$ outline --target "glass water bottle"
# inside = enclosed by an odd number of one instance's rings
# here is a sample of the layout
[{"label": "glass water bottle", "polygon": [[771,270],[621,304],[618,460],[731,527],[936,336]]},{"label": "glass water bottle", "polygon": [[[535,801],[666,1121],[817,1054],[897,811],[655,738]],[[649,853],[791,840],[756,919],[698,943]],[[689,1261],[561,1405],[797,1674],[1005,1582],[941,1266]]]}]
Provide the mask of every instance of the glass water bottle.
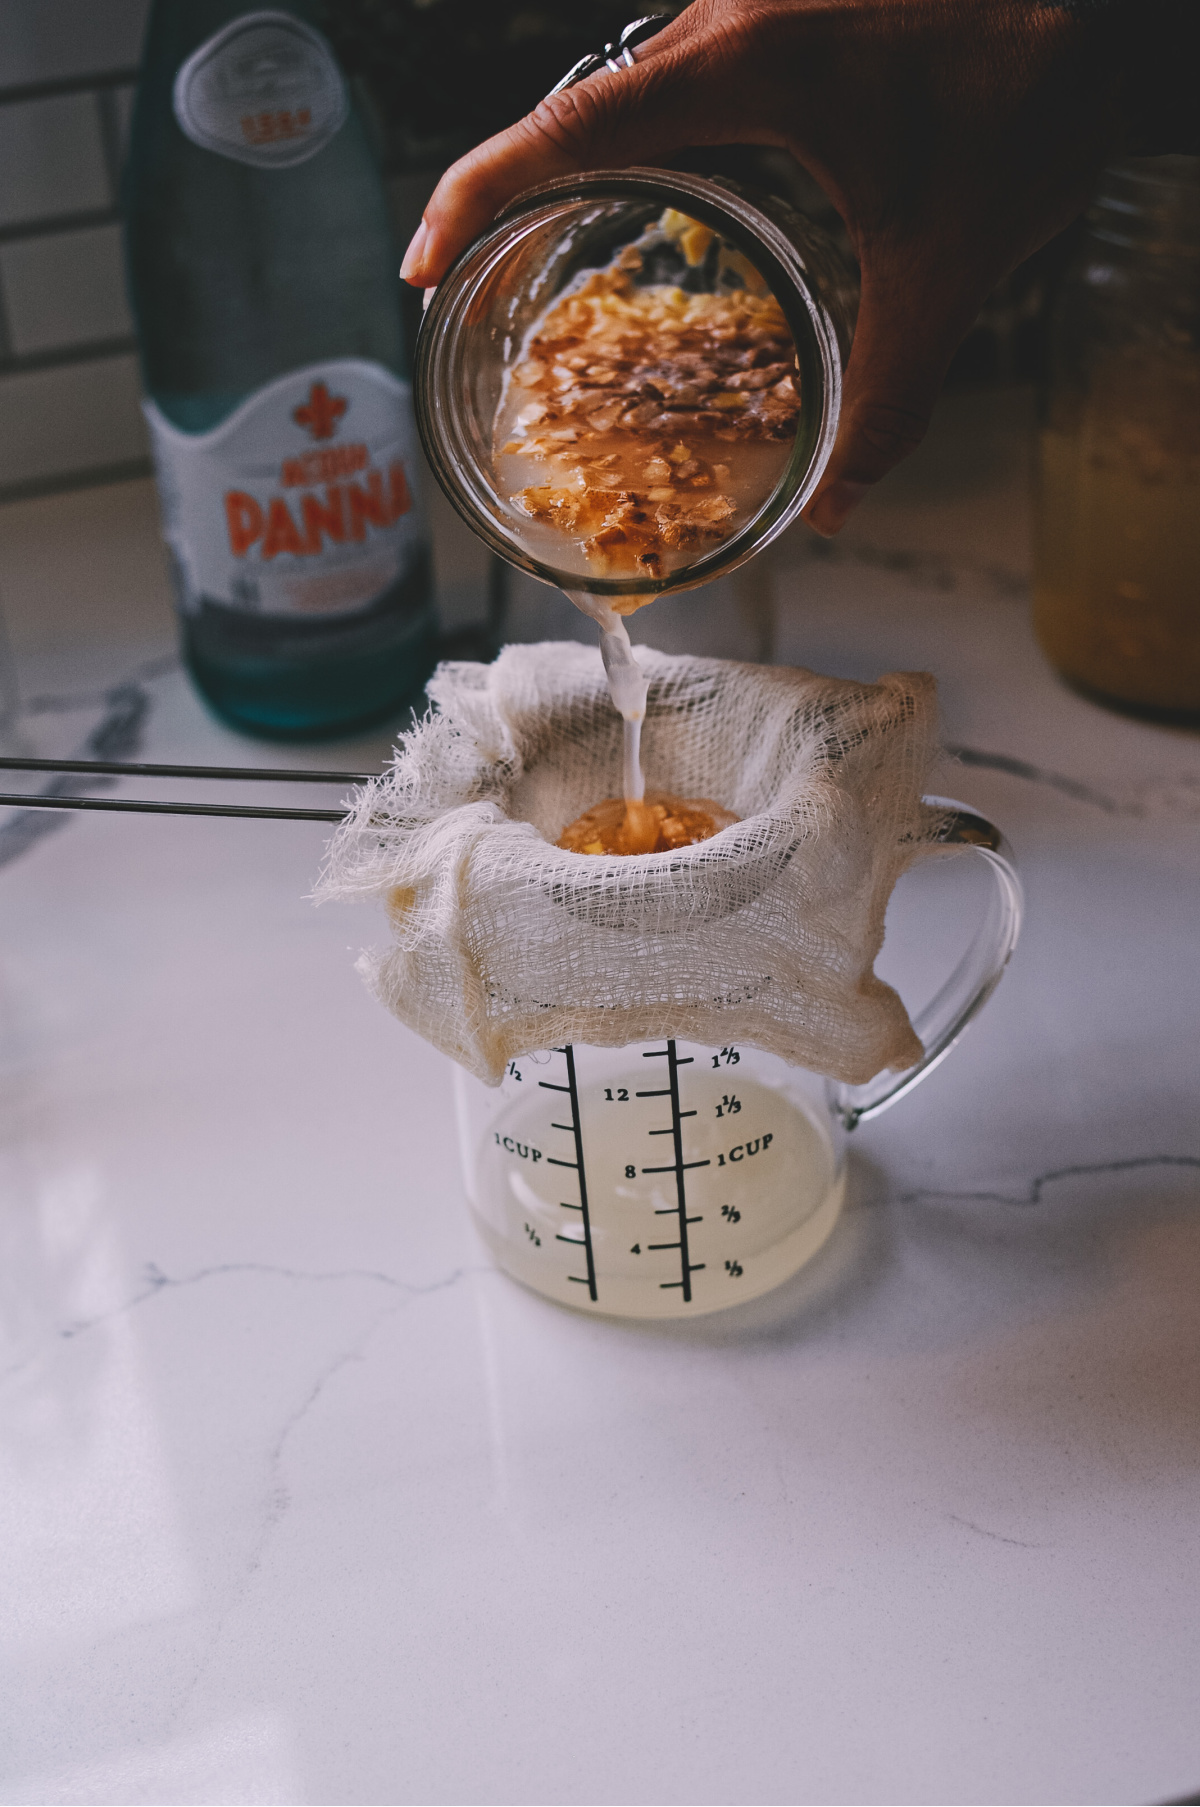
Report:
[{"label": "glass water bottle", "polygon": [[419,695],[434,660],[435,631],[428,538],[416,485],[416,446],[393,244],[380,175],[341,70],[307,0],[253,10],[237,0],[156,0],[150,21],[125,188],[127,257],[164,523],[177,587],[185,657],[199,688],[217,711],[242,729],[274,738],[311,738],[348,731],[390,714]]}]

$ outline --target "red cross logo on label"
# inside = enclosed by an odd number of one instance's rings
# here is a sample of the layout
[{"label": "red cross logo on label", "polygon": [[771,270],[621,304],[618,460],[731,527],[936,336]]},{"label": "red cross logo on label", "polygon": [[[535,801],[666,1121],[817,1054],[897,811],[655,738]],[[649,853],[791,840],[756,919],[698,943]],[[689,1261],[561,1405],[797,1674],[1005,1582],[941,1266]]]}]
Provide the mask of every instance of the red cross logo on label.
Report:
[{"label": "red cross logo on label", "polygon": [[346,398],[331,395],[323,381],[317,381],[312,384],[307,403],[293,410],[293,418],[299,426],[307,429],[314,439],[328,439],[334,435],[339,421],[347,410],[348,404]]}]

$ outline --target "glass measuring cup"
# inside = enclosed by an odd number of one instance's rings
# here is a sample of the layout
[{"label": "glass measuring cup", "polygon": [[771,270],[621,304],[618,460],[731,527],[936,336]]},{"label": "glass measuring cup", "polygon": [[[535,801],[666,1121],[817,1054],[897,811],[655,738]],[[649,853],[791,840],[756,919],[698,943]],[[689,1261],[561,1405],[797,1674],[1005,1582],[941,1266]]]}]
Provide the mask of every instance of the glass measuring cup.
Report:
[{"label": "glass measuring cup", "polygon": [[[495,226],[468,248],[431,296],[415,350],[414,397],[418,426],[430,465],[453,506],[493,551],[534,577],[569,592],[631,598],[690,589],[736,568],[776,538],[810,500],[832,450],[840,411],[842,367],[849,352],[856,296],[854,280],[833,244],[809,221],[774,197],[747,194],[730,182],[653,169],[633,169],[560,179],[531,190],[504,209]],[[693,294],[720,293],[729,270],[749,271],[779,303],[794,341],[800,409],[794,441],[740,510],[740,527],[716,544],[701,537],[693,553],[654,574],[607,575],[589,564],[569,535],[533,522],[513,500],[496,443],[496,425],[513,371],[520,366],[531,327],[580,276],[607,267],[670,210],[714,234],[703,257],[692,266],[681,249],[674,260],[657,243],[644,274]]]},{"label": "glass measuring cup", "polygon": [[710,1047],[671,1038],[616,1047],[564,1045],[511,1060],[499,1087],[491,1088],[456,1066],[456,1105],[466,1192],[479,1229],[500,1266],[520,1282],[558,1302],[605,1315],[658,1318],[698,1315],[756,1298],[794,1275],[828,1239],[843,1205],[847,1137],[854,1127],[890,1107],[945,1058],[998,983],[1019,934],[1023,893],[1010,849],[998,828],[960,804],[928,798],[947,813],[942,845],[973,851],[993,878],[984,919],[956,967],[913,1024],[925,1050],[922,1059],[903,1073],[884,1072],[862,1087],[837,1084],[742,1042]]}]

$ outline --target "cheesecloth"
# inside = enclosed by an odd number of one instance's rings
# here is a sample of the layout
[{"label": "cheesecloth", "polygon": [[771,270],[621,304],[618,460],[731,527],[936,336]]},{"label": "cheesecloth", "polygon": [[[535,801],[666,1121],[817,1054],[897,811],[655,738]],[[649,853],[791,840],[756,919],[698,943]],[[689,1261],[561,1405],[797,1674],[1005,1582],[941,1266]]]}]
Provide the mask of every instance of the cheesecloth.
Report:
[{"label": "cheesecloth", "polygon": [[798,670],[636,650],[650,684],[642,746],[650,785],[687,797],[711,797],[743,818],[707,841],[669,853],[614,858],[561,851],[553,843],[569,821],[621,787],[622,721],[612,704],[599,652],[573,643],[508,646],[492,664],[444,663],[428,685],[433,708],[399,743],[390,771],[364,788],[331,844],[317,896],[379,898],[393,930],[390,948],[362,955],[358,968],[389,1010],[484,1081],[498,1083],[510,1058],[567,1041],[609,1046],[672,1036],[707,1044],[741,1040],[848,1084],[915,1064],[923,1052],[898,994],[874,975],[888,899],[898,876],[935,842],[941,816],[920,799],[936,750],[934,681],[928,674],[892,674],[871,685]]}]

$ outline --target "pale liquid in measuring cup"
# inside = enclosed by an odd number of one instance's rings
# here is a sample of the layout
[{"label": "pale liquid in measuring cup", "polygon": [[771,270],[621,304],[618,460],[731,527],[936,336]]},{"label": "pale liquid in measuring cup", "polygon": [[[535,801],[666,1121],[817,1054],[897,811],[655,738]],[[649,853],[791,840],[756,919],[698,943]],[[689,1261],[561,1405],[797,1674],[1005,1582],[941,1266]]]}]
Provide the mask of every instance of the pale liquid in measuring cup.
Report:
[{"label": "pale liquid in measuring cup", "polygon": [[733,1046],[718,1050],[679,1041],[613,1050],[579,1047],[524,1057],[510,1064],[501,1088],[501,1105],[464,1152],[474,1208],[486,1237],[505,1269],[536,1290],[578,1308],[649,1318],[697,1315],[758,1296],[781,1283],[807,1261],[829,1234],[841,1206],[842,1184],[825,1121],[787,1086],[784,1063]]}]

